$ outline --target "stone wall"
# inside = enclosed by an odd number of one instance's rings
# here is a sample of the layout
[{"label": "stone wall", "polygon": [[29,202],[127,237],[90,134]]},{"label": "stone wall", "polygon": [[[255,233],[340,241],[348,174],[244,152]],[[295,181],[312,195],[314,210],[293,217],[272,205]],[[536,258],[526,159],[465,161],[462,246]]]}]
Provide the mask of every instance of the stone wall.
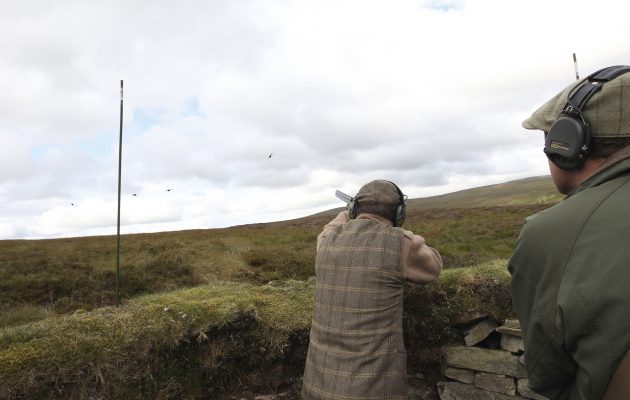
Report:
[{"label": "stone wall", "polygon": [[546,398],[535,393],[528,388],[528,381],[523,362],[524,349],[522,335],[518,321],[512,320],[507,320],[500,327],[495,321],[484,319],[467,325],[463,330],[464,345],[445,347],[443,361],[443,375],[445,380],[438,383],[438,392],[441,400],[478,400],[533,399],[537,400]]}]

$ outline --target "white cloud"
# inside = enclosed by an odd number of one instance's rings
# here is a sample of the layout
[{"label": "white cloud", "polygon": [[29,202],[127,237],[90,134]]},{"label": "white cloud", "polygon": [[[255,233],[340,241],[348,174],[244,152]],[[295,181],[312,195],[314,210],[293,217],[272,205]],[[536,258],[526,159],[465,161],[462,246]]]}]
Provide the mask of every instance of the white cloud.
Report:
[{"label": "white cloud", "polygon": [[575,78],[571,54],[576,51],[582,76],[603,66],[628,63],[626,16],[630,6],[619,0],[602,0],[597,9],[615,10],[600,19],[586,0],[509,2],[502,0],[404,0],[388,3],[376,0],[306,1],[301,0],[189,1],[87,2],[71,0],[50,3],[29,0],[5,4],[0,19],[0,47],[3,52],[0,77],[0,199],[8,205],[0,212],[0,238],[58,236],[115,233],[118,149],[119,81],[125,79],[123,154],[123,233],[222,226],[295,217],[339,205],[333,195],[336,188],[352,193],[369,179],[384,178],[396,181],[412,196],[428,196],[474,186],[547,173],[540,138],[519,125],[535,108]]}]

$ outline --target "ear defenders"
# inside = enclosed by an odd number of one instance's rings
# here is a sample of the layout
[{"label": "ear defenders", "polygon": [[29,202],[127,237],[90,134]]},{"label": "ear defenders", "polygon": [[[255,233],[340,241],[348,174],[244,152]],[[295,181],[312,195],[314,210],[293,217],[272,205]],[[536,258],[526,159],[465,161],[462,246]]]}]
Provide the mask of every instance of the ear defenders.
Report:
[{"label": "ear defenders", "polygon": [[355,219],[357,215],[358,206],[358,202],[354,196],[351,201],[348,203],[347,207],[349,214],[349,218],[351,219]]},{"label": "ear defenders", "polygon": [[[399,187],[394,183],[390,181],[386,181],[394,186],[399,195],[400,200],[396,207],[395,218],[393,222],[395,227],[401,227],[405,221],[406,215],[406,203],[407,196],[403,194]],[[349,215],[350,219],[355,219],[357,216],[358,206],[358,202],[355,197],[348,203],[348,207]]]},{"label": "ear defenders", "polygon": [[564,170],[572,170],[580,168],[584,162],[589,149],[591,137],[591,126],[582,112],[592,96],[602,88],[603,84],[625,73],[630,72],[630,66],[612,66],[600,70],[588,76],[582,85],[578,85],[569,93],[567,102],[546,136],[544,152],[555,165]]},{"label": "ear defenders", "polygon": [[406,215],[406,202],[407,196],[405,196],[397,185],[392,182],[388,181],[395,187],[400,197],[400,200],[397,206],[396,211],[394,225],[396,227],[401,227],[405,221]]}]

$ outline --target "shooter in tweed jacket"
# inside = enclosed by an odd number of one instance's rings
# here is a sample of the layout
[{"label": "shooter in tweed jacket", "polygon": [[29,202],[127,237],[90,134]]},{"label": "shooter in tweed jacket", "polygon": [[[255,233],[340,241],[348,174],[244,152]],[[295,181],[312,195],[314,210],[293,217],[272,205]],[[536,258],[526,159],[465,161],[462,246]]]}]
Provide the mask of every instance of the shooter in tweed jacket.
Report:
[{"label": "shooter in tweed jacket", "polygon": [[404,221],[406,197],[393,182],[377,180],[364,185],[349,206],[349,210],[342,212],[326,226],[318,237],[316,263],[316,283],[309,348],[304,373],[302,395],[304,399],[407,399],[406,358],[402,325],[403,303],[403,286],[406,281],[421,284],[436,280],[442,269],[442,261],[438,251],[426,245],[424,238],[400,227]]}]

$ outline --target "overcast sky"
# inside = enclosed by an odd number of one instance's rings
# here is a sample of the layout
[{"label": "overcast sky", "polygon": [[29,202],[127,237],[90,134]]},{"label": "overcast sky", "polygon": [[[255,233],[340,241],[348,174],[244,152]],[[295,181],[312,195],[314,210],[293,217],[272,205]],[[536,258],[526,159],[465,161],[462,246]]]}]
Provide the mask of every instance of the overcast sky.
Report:
[{"label": "overcast sky", "polygon": [[67,1],[0,0],[0,239],[116,234],[120,80],[124,80],[124,105],[122,175],[122,233],[221,227],[296,218],[343,205],[333,196],[336,188],[354,195],[361,185],[377,177],[395,181],[411,199],[548,173],[541,134],[522,129],[521,122],[542,103],[575,79],[572,52],[577,53],[580,76],[610,65],[630,63],[630,4],[626,0],[572,1],[532,0],[411,1],[331,0]]}]

